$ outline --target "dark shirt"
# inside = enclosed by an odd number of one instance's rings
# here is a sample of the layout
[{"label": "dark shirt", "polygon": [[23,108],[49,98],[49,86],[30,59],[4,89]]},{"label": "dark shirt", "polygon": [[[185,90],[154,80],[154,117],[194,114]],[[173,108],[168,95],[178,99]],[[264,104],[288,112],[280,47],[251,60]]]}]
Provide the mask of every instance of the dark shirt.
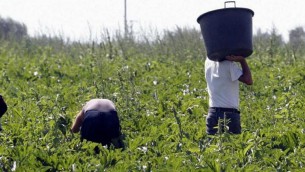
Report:
[{"label": "dark shirt", "polygon": [[7,105],[2,96],[0,94],[0,119],[7,110]]}]

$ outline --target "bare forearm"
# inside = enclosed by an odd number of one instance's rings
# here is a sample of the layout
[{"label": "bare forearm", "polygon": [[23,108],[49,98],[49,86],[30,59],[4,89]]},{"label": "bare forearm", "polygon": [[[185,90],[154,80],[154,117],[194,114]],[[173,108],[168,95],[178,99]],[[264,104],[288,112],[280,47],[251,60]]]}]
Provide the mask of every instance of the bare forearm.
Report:
[{"label": "bare forearm", "polygon": [[80,111],[75,120],[75,121],[72,126],[71,129],[72,132],[76,133],[80,131],[80,128],[82,124],[83,120],[83,114],[84,116],[83,111]]},{"label": "bare forearm", "polygon": [[245,59],[243,60],[241,60],[240,63],[242,70],[243,74],[242,75],[239,79],[241,81],[247,84],[247,85],[251,85],[253,84],[252,75],[249,67]]}]

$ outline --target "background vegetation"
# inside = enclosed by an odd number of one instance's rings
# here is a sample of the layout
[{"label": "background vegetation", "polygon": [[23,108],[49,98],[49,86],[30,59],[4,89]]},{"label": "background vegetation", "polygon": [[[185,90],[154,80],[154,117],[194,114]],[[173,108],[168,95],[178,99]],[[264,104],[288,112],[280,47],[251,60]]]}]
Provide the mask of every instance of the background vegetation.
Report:
[{"label": "background vegetation", "polygon": [[[254,85],[249,87],[241,85],[241,105],[243,134],[239,135],[219,134],[209,140],[205,132],[205,118],[207,113],[208,101],[204,72],[205,51],[200,31],[196,29],[178,27],[172,31],[166,30],[161,33],[135,35],[131,32],[126,37],[119,32],[112,36],[106,31],[101,36],[101,41],[78,42],[58,37],[50,37],[46,35],[31,37],[27,34],[26,26],[10,19],[0,19],[0,86],[0,92],[6,99],[9,109],[2,119],[3,130],[0,134],[0,171],[7,171],[301,171],[305,163],[304,109],[305,93],[305,74],[304,70],[305,60],[305,33],[301,26],[290,31],[289,41],[285,42],[275,28],[268,32],[257,31],[253,37],[254,51],[252,56],[247,58],[254,77]],[[108,98],[114,101],[118,109],[125,138],[126,150],[107,149],[94,143],[80,141],[78,134],[73,135],[68,131],[76,114],[85,102],[96,97]],[[94,149],[97,145],[100,149],[100,153],[95,153]]]}]

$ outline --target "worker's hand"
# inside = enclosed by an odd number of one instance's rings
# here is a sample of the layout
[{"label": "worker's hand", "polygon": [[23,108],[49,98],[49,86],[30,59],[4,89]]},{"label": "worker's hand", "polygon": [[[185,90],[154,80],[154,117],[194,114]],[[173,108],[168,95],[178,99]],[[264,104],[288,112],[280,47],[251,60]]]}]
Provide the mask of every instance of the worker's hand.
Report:
[{"label": "worker's hand", "polygon": [[246,60],[243,58],[245,57],[240,56],[236,56],[232,55],[230,56],[226,56],[226,60],[230,61],[239,62]]}]

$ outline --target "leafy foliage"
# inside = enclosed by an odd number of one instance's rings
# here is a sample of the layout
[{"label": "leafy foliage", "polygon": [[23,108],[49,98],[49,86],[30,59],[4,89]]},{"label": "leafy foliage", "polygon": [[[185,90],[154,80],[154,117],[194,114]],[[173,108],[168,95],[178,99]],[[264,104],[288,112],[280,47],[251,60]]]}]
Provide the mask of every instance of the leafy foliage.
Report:
[{"label": "leafy foliage", "polygon": [[[192,46],[182,52],[185,42],[180,45],[176,42],[180,37],[175,37],[175,43],[170,41],[172,33],[168,33],[168,41],[139,45],[124,39],[115,41],[109,39],[108,42],[85,44],[64,44],[62,49],[47,44],[34,46],[24,42],[12,49],[6,44],[2,44],[0,53],[1,93],[6,99],[10,110],[2,117],[3,130],[0,134],[0,170],[5,171],[196,171],[294,171],[304,167],[305,159],[304,114],[305,88],[304,57],[293,60],[279,53],[270,59],[270,56],[256,52],[248,60],[254,79],[254,85],[250,87],[242,85],[240,93],[243,131],[242,135],[231,135],[224,133],[209,138],[205,133],[205,121],[208,105],[208,99],[204,77],[204,57],[195,54],[204,51]],[[75,116],[85,102],[97,96],[113,100],[117,106],[125,138],[126,150],[117,150],[89,142],[80,142],[79,135],[70,133],[69,129]],[[176,33],[179,36],[183,35],[183,29]],[[178,50],[177,54],[163,52],[174,52]],[[162,48],[159,43],[166,45]]]},{"label": "leafy foliage", "polygon": [[0,40],[11,40],[15,39],[15,40],[19,41],[25,37],[27,36],[27,27],[22,23],[20,23],[10,18],[4,18],[0,17]]}]

